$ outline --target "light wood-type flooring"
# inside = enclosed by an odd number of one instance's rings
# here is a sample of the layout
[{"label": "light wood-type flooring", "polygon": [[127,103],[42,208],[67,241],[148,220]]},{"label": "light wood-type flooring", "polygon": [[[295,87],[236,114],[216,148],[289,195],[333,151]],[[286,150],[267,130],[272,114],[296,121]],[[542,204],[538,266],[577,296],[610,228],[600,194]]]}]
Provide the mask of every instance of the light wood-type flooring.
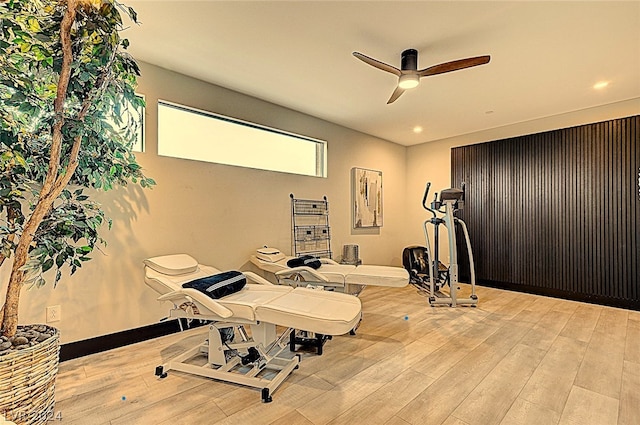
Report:
[{"label": "light wood-type flooring", "polygon": [[368,287],[361,295],[364,318],[356,335],[338,336],[327,342],[322,357],[303,350],[300,365],[274,393],[272,403],[261,403],[259,390],[176,372],[161,380],[154,376],[155,367],[202,340],[207,333],[204,327],[61,363],[56,392],[56,412],[61,414],[63,424],[226,424],[257,425],[261,424],[304,425],[317,424],[460,425],[523,424],[542,425],[551,424],[574,425],[640,424],[640,312],[480,287],[478,308],[429,307],[426,298],[413,285],[402,289]]}]

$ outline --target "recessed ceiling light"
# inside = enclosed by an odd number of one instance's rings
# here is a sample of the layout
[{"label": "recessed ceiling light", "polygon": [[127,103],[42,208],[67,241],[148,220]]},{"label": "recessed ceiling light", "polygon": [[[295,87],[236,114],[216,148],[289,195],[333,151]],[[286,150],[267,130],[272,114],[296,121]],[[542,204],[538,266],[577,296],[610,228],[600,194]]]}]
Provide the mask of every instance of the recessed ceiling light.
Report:
[{"label": "recessed ceiling light", "polygon": [[593,88],[597,90],[603,89],[607,87],[609,84],[609,82],[607,81],[601,81],[593,85]]},{"label": "recessed ceiling light", "polygon": [[413,128],[413,132],[417,134],[422,132],[423,130],[424,129],[420,126],[416,126]]}]

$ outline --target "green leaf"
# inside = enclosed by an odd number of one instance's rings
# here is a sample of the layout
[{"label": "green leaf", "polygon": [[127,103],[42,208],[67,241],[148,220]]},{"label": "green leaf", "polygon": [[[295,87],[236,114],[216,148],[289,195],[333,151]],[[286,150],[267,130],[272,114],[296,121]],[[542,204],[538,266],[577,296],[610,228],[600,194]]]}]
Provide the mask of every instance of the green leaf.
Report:
[{"label": "green leaf", "polygon": [[138,23],[137,17],[137,13],[136,12],[132,7],[128,7],[129,15],[133,22]]},{"label": "green leaf", "polygon": [[31,44],[26,42],[23,42],[19,44],[20,50],[22,53],[26,53],[30,51],[32,46]]},{"label": "green leaf", "polygon": [[67,258],[67,256],[65,252],[63,252],[56,256],[55,263],[58,268],[62,267],[62,266]]},{"label": "green leaf", "polygon": [[34,33],[38,33],[42,31],[42,30],[38,21],[34,18],[30,18],[27,22],[29,30]]},{"label": "green leaf", "polygon": [[51,269],[54,263],[53,259],[49,258],[48,260],[43,263],[42,267],[42,271],[43,273]]}]

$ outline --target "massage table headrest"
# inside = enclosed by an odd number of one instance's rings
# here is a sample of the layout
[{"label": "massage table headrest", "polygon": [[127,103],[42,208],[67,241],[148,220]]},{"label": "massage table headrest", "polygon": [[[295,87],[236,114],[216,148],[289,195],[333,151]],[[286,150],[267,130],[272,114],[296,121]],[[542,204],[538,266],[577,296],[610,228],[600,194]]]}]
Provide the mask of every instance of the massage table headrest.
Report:
[{"label": "massage table headrest", "polygon": [[278,249],[265,246],[257,249],[255,254],[257,258],[263,261],[274,263],[286,258],[286,256],[280,251]]},{"label": "massage table headrest", "polygon": [[171,276],[176,276],[195,272],[198,268],[198,262],[192,257],[187,254],[175,254],[171,255],[159,256],[150,258],[143,261],[145,265],[160,273]]}]

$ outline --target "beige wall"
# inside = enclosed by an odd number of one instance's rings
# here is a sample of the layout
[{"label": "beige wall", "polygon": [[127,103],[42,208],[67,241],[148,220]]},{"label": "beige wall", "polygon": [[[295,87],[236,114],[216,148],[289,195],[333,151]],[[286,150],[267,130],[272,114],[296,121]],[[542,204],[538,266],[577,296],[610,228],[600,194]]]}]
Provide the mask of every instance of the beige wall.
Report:
[{"label": "beige wall", "polygon": [[[98,195],[113,222],[112,230],[103,232],[108,245],[70,279],[66,274],[58,286],[22,291],[21,323],[44,322],[46,306],[61,305],[62,321],[54,323],[61,331],[63,344],[155,323],[166,314],[168,308],[155,301],[156,294],[143,283],[142,259],[151,256],[180,252],[189,253],[204,263],[223,269],[248,268],[247,259],[256,247],[266,244],[290,251],[290,192],[301,198],[320,198],[325,194],[329,200],[333,252],[339,258],[343,243],[360,244],[360,256],[368,264],[400,265],[403,246],[423,243],[422,223],[426,216],[420,205],[425,182],[430,179],[434,191],[450,186],[450,147],[509,137],[640,113],[640,100],[636,99],[618,104],[519,124],[407,148],[256,99],[143,63],[139,91],[146,96],[146,152],[138,155],[139,162],[159,184],[153,190],[143,190],[135,185]],[[247,120],[328,141],[328,178],[324,179],[212,164],[157,156],[156,103],[158,98]],[[355,166],[383,171],[384,203],[384,227],[370,231],[351,229],[350,192],[350,169]]]},{"label": "beige wall", "polygon": [[[70,279],[65,275],[56,289],[49,287],[22,292],[20,323],[44,322],[46,306],[61,305],[63,321],[53,324],[61,329],[63,344],[155,323],[166,314],[167,308],[155,301],[156,294],[143,283],[142,261],[145,257],[181,252],[189,253],[204,263],[223,269],[242,269],[255,248],[265,244],[290,252],[291,215],[289,193],[309,200],[328,196],[334,256],[340,257],[343,244],[356,243],[360,245],[360,255],[367,263],[400,265],[404,224],[406,148],[290,110],[143,63],[138,92],[146,97],[146,152],[137,156],[148,175],[158,182],[153,190],[143,190],[135,185],[98,195],[113,223],[112,230],[103,232],[108,245]],[[328,178],[316,178],[184,160],[157,156],[157,99],[166,100],[247,120],[328,141]],[[350,169],[355,166],[383,171],[384,203],[384,226],[376,231],[355,233],[351,228],[350,195]]]}]

